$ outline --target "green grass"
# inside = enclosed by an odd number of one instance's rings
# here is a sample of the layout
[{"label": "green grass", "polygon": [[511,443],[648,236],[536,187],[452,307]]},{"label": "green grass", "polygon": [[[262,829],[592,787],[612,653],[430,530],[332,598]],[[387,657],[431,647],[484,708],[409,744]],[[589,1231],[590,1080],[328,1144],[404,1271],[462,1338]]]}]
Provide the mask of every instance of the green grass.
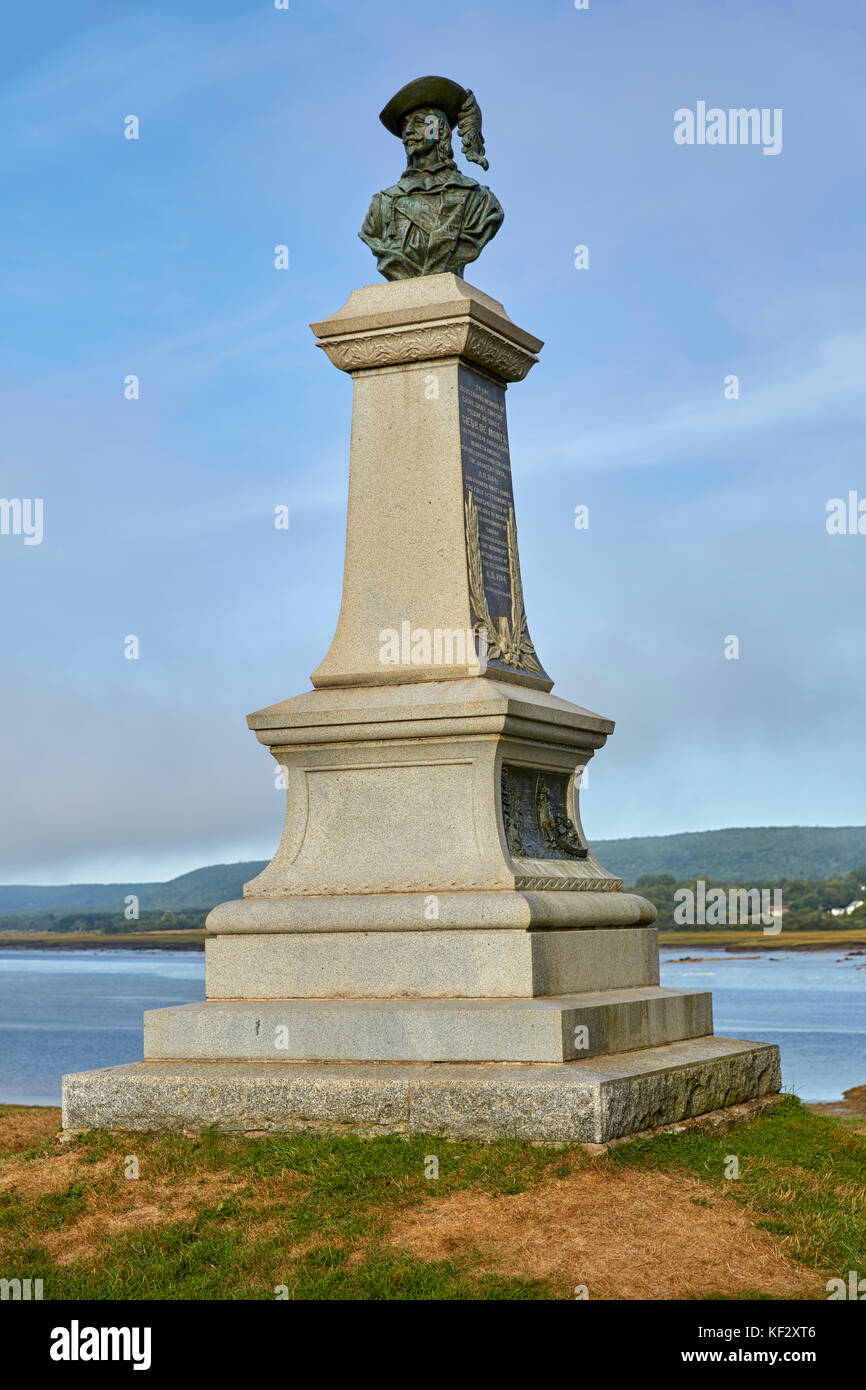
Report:
[{"label": "green grass", "polygon": [[[812,1113],[793,1097],[786,1098],[753,1124],[742,1125],[727,1135],[711,1136],[692,1131],[614,1146],[607,1156],[612,1164],[686,1171],[725,1190],[760,1213],[759,1227],[793,1239],[796,1256],[812,1268],[866,1269],[866,1139],[832,1120]],[[728,1155],[739,1159],[739,1179],[724,1177]]]},{"label": "green grass", "polygon": [[[0,1181],[12,1178],[12,1188],[0,1193],[0,1267],[5,1278],[43,1278],[46,1299],[274,1299],[276,1286],[285,1286],[290,1298],[329,1300],[539,1300],[574,1296],[561,1282],[483,1274],[475,1256],[428,1262],[402,1254],[387,1242],[393,1216],[450,1193],[471,1190],[498,1196],[526,1190],[546,1178],[572,1178],[589,1165],[692,1175],[748,1207],[752,1224],[786,1238],[793,1257],[817,1271],[866,1270],[866,1138],[807,1110],[792,1098],[725,1135],[705,1135],[693,1130],[613,1146],[603,1157],[590,1157],[578,1146],[561,1148],[510,1141],[489,1144],[455,1143],[439,1138],[390,1136],[370,1139],[308,1132],[260,1137],[230,1137],[211,1133],[190,1137],[94,1132],[60,1145],[52,1137],[0,1158]],[[134,1189],[157,1219],[125,1221],[124,1208]],[[141,1188],[123,1175],[129,1154],[138,1156]],[[114,1230],[93,1232],[94,1213],[114,1213]],[[439,1180],[425,1179],[425,1159],[432,1153],[439,1158]],[[724,1178],[729,1155],[739,1157],[740,1179]],[[168,1200],[181,1194],[181,1211]]]}]

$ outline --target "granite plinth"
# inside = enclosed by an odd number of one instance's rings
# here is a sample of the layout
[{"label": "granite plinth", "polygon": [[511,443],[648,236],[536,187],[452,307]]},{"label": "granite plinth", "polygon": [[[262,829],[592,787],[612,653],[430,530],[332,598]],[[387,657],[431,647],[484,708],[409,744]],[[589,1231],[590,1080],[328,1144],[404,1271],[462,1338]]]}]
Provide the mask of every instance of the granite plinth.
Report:
[{"label": "granite plinth", "polygon": [[[649,927],[564,931],[532,931],[513,929],[318,932],[257,930],[216,933],[206,944],[207,999],[410,998],[522,998],[657,985],[659,981],[657,930]],[[234,923],[268,924],[303,918],[304,899],[289,903],[246,900],[222,907],[242,909],[231,914]],[[497,895],[490,895],[479,906],[494,911]],[[366,910],[378,909],[380,899],[373,894]],[[625,894],[603,895],[620,906]],[[229,912],[216,909],[217,920],[227,920]],[[333,899],[336,914],[344,900]],[[580,895],[581,907],[588,895]]]},{"label": "granite plinth", "polygon": [[533,1140],[602,1142],[778,1092],[780,1085],[779,1053],[775,1045],[708,1037],[589,1060],[555,1064],[369,1064],[218,1061],[150,1061],[64,1076],[63,1124],[68,1129],[114,1127],[143,1131],[216,1129],[226,1131],[314,1129],[376,1133],[426,1133],[461,1139],[523,1138]]}]

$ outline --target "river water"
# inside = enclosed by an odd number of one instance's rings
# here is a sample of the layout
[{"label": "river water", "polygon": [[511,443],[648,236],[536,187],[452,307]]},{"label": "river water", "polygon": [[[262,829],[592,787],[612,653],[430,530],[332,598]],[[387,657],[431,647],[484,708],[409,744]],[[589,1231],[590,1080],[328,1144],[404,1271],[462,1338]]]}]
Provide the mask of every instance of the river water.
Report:
[{"label": "river water", "polygon": [[[783,1087],[807,1101],[828,1101],[840,1098],[844,1090],[866,1083],[866,954],[846,953],[844,947],[836,951],[762,952],[754,956],[695,948],[664,949],[661,953],[661,984],[672,987],[711,990],[713,997],[714,1030],[718,1035],[777,1043],[781,1050]],[[701,958],[683,962],[683,957]]]},{"label": "river water", "polygon": [[[0,1103],[59,1105],[61,1074],[142,1059],[142,1011],[200,1000],[204,997],[204,955],[200,952],[0,949]],[[810,1101],[837,1100],[845,1089],[866,1083],[866,957],[837,952],[776,952],[747,957],[721,951],[684,948],[662,950],[661,981],[663,985],[713,991],[715,1030],[718,1035],[774,1042],[781,1046],[784,1088]]]}]

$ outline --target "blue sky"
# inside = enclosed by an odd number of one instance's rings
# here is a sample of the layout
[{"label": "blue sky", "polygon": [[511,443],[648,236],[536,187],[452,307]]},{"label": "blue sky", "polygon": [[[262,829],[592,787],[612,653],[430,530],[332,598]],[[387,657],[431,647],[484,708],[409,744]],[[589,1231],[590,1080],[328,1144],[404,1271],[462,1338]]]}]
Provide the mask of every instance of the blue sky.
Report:
[{"label": "blue sky", "polygon": [[[505,226],[467,276],[545,343],[539,366],[507,395],[525,597],[534,640],[559,694],[616,719],[617,730],[593,763],[582,810],[589,838],[743,825],[863,823],[866,536],[828,536],[826,502],[865,489],[864,14],[861,4],[783,0],[613,0],[475,3],[436,9],[385,0],[294,0],[285,12],[265,0],[142,6],[40,4],[7,15],[3,46],[0,255],[3,308],[0,497],[45,499],[42,545],[0,534],[2,679],[0,881],[161,878],[207,863],[272,854],[283,820],[270,757],[244,726],[246,713],[305,689],[334,632],[342,579],[351,387],[316,348],[307,324],[337,310],[354,287],[380,279],[358,232],[371,195],[402,173],[402,148],[378,123],[377,111],[405,80],[435,71],[472,87],[483,110],[490,184],[506,210]],[[773,158],[754,146],[677,146],[673,112],[697,104],[783,109],[783,151]],[[274,270],[273,247],[290,246],[291,270]],[[590,530],[574,530],[575,505],[590,506]],[[276,505],[290,506],[290,530],[273,529]],[[140,400],[123,399],[127,374],[140,376]],[[124,636],[140,638],[140,660],[124,660]],[[123,139],[126,115],[140,117],[140,140]],[[590,269],[574,269],[575,245],[590,247]],[[727,635],[740,637],[740,660],[724,659]],[[740,399],[724,399],[724,378],[739,376]]]}]

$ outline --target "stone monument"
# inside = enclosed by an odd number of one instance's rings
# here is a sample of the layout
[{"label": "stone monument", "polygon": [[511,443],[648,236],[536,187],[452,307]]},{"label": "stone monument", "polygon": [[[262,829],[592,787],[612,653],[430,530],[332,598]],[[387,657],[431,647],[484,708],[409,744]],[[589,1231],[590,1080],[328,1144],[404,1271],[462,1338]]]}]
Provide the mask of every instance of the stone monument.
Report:
[{"label": "stone monument", "polygon": [[463,271],[500,227],[504,214],[490,190],[457,171],[450,138],[456,128],[467,156],[486,167],[480,110],[471,92],[441,77],[410,82],[383,110],[380,120],[404,143],[408,165],[398,183],[375,196],[361,232],[387,281],[355,290],[341,310],[313,326],[319,348],[354,384],[344,591],[335,637],[307,692],[258,711],[247,722],[284,770],[288,809],[282,841],[266,869],[208,917],[205,1003],[149,1011],[144,1018],[144,1061],[63,1078],[66,1127],[277,1129],[307,1126],[600,1142],[779,1090],[778,1050],[771,1045],[713,1037],[710,993],[660,988],[655,909],[596,862],[580,825],[581,774],[614,728],[611,720],[557,697],[531,636],[523,599],[506,422],[505,390],[533,368],[543,343],[511,321],[501,303],[463,280]]}]

